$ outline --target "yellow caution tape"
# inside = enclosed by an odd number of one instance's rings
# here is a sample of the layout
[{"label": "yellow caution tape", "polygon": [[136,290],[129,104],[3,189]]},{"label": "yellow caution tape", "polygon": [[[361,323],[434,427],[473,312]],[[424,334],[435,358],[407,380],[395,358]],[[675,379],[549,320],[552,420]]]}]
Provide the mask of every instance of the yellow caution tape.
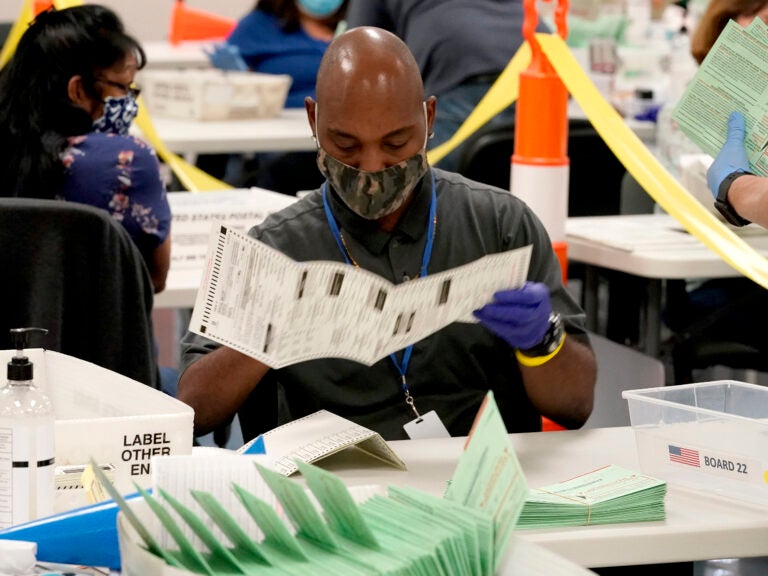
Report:
[{"label": "yellow caution tape", "polygon": [[[528,65],[531,55],[529,45],[525,42],[518,50],[506,67],[473,111],[450,139],[431,150],[427,154],[430,164],[434,165],[446,156],[493,117],[516,101],[519,91],[519,75]],[[438,99],[438,110],[440,104]]]},{"label": "yellow caution tape", "polygon": [[[34,0],[24,0],[22,6],[20,14],[12,27],[0,53],[0,68],[2,68],[11,58],[23,34],[34,19]],[[82,0],[54,0],[53,5],[59,10],[84,4]]]},{"label": "yellow caution tape", "polygon": [[[664,169],[611,105],[607,103],[583,71],[562,39],[557,35],[537,34],[537,38],[548,58],[597,131],[630,173],[661,207],[674,217],[690,233],[696,237],[737,270],[768,289],[768,261],[717,219],[680,185],[678,181]],[[527,65],[530,59],[530,48],[524,44],[485,96],[450,140],[428,152],[429,162],[434,164],[443,158],[493,117],[517,99],[519,86],[519,74]]]},{"label": "yellow caution tape", "polygon": [[34,18],[33,0],[24,0],[20,13],[17,19],[14,23],[7,37],[0,53],[0,68],[4,67],[11,58],[22,36]]},{"label": "yellow caution tape", "polygon": [[53,3],[57,10],[61,10],[75,6],[79,6],[84,4],[83,0],[54,0]]},{"label": "yellow caution tape", "polygon": [[174,153],[169,150],[157,132],[145,106],[140,102],[138,114],[135,121],[136,126],[140,129],[145,140],[156,150],[158,155],[169,167],[177,177],[184,188],[191,192],[197,192],[218,191],[232,188],[232,186],[211,176],[198,168],[190,164]]},{"label": "yellow caution tape", "polygon": [[763,287],[768,288],[768,261],[722,223],[689,193],[681,185],[658,161],[627,125],[624,120],[602,96],[579,65],[564,42],[559,36],[548,34],[536,34],[545,54],[572,95],[584,111],[592,124],[606,143],[631,174],[662,208],[670,214],[688,231],[721,257],[724,261]]}]

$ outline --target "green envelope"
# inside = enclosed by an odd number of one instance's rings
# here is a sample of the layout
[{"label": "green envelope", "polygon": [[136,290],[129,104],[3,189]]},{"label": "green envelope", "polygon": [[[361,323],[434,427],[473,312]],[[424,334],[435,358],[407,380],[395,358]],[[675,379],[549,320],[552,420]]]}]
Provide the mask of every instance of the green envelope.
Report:
[{"label": "green envelope", "polygon": [[445,498],[471,508],[489,513],[494,520],[494,549],[493,572],[497,571],[528,493],[527,483],[494,398],[493,393],[489,391],[476,417],[466,446],[445,494]]},{"label": "green envelope", "polygon": [[665,516],[664,498],[666,493],[666,482],[613,465],[609,465],[563,482],[532,490],[526,502],[518,523],[518,528],[533,528],[620,523],[663,520]]}]

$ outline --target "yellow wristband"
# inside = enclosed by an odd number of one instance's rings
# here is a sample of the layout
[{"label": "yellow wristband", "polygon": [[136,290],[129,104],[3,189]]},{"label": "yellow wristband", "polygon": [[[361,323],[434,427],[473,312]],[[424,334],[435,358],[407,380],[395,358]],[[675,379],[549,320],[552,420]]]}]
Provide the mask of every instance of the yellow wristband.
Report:
[{"label": "yellow wristband", "polygon": [[566,337],[566,333],[564,330],[561,339],[554,351],[544,356],[531,357],[524,354],[519,350],[515,349],[515,354],[518,361],[521,365],[529,367],[537,367],[546,363],[557,355],[563,347]]}]

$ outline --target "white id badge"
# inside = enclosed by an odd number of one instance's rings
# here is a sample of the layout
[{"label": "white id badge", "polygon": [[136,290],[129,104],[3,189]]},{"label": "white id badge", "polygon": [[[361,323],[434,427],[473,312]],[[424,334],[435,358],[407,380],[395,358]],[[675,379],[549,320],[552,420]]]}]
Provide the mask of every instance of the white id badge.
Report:
[{"label": "white id badge", "polygon": [[437,414],[434,410],[424,414],[419,418],[405,424],[403,427],[410,439],[448,438],[451,436]]}]

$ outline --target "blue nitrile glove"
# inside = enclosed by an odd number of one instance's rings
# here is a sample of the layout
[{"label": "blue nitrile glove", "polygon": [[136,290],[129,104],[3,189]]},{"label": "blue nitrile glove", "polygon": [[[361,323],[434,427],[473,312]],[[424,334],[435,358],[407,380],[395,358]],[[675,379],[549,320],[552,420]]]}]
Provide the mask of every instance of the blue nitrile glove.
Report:
[{"label": "blue nitrile glove", "polygon": [[231,71],[249,71],[248,66],[240,54],[238,47],[224,43],[214,44],[212,51],[204,50],[213,66],[219,69]]},{"label": "blue nitrile glove", "polygon": [[707,182],[713,197],[717,197],[720,185],[727,176],[734,172],[749,172],[750,168],[748,159],[744,148],[745,130],[745,119],[740,112],[735,111],[730,114],[727,125],[727,133],[725,143],[707,172]]},{"label": "blue nitrile glove", "polygon": [[545,283],[527,282],[524,286],[519,289],[503,290],[495,293],[492,302],[473,312],[479,322],[514,348],[524,350],[529,349],[540,343],[548,330],[551,307],[549,291]]}]

